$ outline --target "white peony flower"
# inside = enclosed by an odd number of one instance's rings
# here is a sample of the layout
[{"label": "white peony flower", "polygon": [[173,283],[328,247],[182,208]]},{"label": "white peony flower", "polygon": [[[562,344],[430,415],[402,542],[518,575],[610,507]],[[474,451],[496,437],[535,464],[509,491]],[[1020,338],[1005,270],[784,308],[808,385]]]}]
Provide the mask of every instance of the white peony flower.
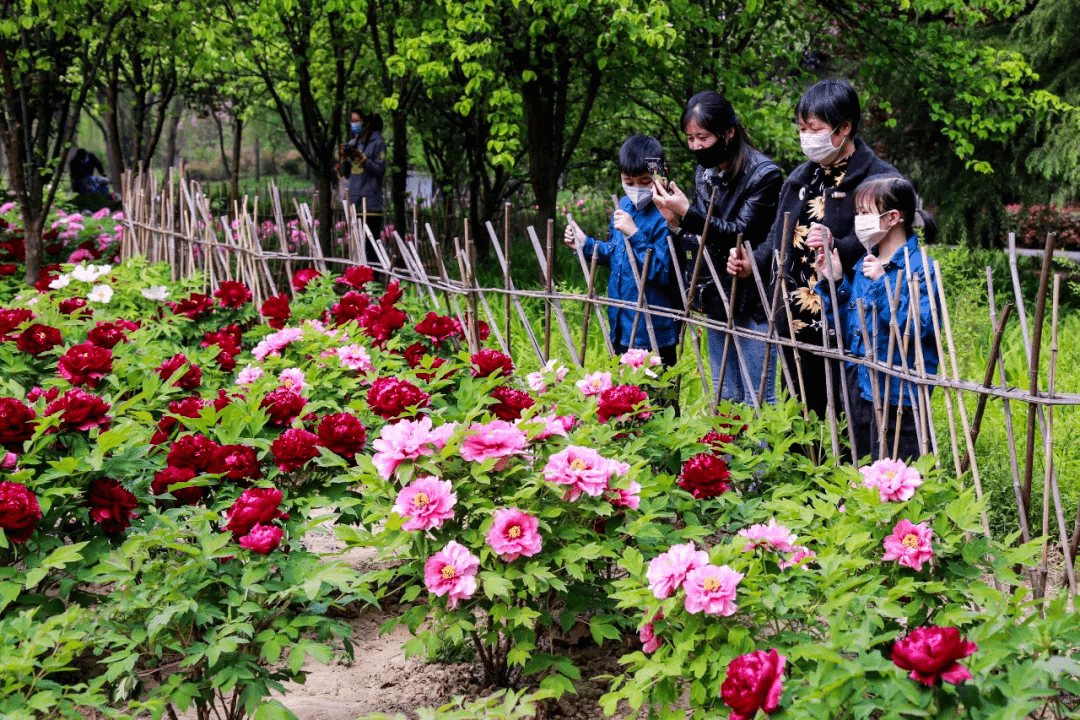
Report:
[{"label": "white peony flower", "polygon": [[98,265],[96,270],[98,279],[108,274],[112,270],[112,266],[107,264],[103,264],[99,266]]},{"label": "white peony flower", "polygon": [[71,281],[71,276],[68,274],[61,274],[49,283],[49,289],[60,289],[69,285]]},{"label": "white peony flower", "polygon": [[162,285],[153,285],[148,288],[142,289],[141,292],[144,298],[157,301],[164,301],[170,294],[166,287]]},{"label": "white peony flower", "polygon": [[74,267],[71,273],[71,277],[81,282],[92,283],[98,278],[97,268],[93,265],[79,265]]},{"label": "white peony flower", "polygon": [[113,289],[110,285],[100,284],[94,286],[87,297],[87,301],[107,304],[111,300],[114,293]]}]

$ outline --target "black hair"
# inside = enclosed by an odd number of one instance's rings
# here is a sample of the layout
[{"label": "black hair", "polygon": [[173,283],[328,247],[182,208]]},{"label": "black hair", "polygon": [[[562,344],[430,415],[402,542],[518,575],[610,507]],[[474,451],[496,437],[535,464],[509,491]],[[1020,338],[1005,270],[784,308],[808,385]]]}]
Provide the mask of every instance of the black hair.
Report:
[{"label": "black hair", "polygon": [[618,156],[618,167],[621,173],[629,175],[641,175],[651,172],[645,158],[659,158],[664,165],[664,153],[661,143],[656,138],[635,134],[627,138],[620,148]]},{"label": "black hair", "polygon": [[803,93],[795,109],[795,119],[806,121],[812,116],[824,121],[836,131],[845,121],[851,124],[850,137],[855,137],[859,127],[861,109],[857,93],[848,82],[840,80],[823,80],[816,83]]},{"label": "black hair", "polygon": [[862,205],[871,204],[881,213],[893,210],[900,211],[905,237],[913,235],[917,217],[921,220],[924,242],[931,243],[937,239],[938,227],[931,215],[920,207],[920,200],[912,183],[905,178],[898,176],[879,176],[870,177],[858,186],[854,200],[856,209]]},{"label": "black hair", "polygon": [[[700,127],[718,137],[718,142],[724,142],[727,146],[730,163],[728,170],[731,177],[739,176],[746,163],[752,146],[745,128],[740,122],[730,102],[719,93],[707,90],[694,95],[687,103],[680,120],[680,125],[684,133],[691,120],[695,121]],[[736,129],[731,140],[727,141],[724,136],[732,128]]]}]

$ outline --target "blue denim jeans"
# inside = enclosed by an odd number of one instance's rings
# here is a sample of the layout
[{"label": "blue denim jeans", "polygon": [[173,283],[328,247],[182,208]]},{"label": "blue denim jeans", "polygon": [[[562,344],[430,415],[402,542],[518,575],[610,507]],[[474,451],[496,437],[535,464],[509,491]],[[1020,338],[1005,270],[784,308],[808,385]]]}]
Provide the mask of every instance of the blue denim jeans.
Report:
[{"label": "blue denim jeans", "polygon": [[[776,346],[770,347],[766,357],[767,342],[732,336],[728,351],[728,357],[722,381],[719,376],[724,350],[726,333],[710,329],[707,334],[714,393],[718,393],[721,400],[729,400],[756,406],[759,386],[762,373],[766,373],[764,404],[776,404],[776,367],[777,363]],[[765,322],[758,323],[751,318],[742,318],[735,321],[737,327],[766,333],[769,325]],[[747,375],[742,373],[735,347],[737,341],[740,345]]]}]

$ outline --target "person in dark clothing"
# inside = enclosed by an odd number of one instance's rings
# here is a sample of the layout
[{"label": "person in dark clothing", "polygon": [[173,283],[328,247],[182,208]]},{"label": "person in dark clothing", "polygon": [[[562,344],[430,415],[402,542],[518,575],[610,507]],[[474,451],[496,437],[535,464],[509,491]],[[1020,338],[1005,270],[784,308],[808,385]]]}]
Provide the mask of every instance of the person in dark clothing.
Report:
[{"label": "person in dark clothing", "polygon": [[[762,275],[781,285],[785,294],[774,318],[781,335],[811,344],[823,345],[822,296],[815,292],[819,279],[814,265],[818,248],[836,248],[845,275],[851,280],[854,266],[865,252],[854,231],[855,190],[868,176],[900,174],[893,166],[881,159],[857,136],[861,108],[855,90],[845,81],[825,80],[812,85],[800,98],[795,111],[802,148],[808,159],[791,173],[781,188],[776,217],[766,241],[756,248],[752,255],[729,253],[727,272],[745,279],[751,276],[750,261],[756,263]],[[828,406],[825,360],[809,351],[797,351],[804,381],[795,385],[799,399],[822,419]],[[773,273],[774,253],[782,251],[785,214],[789,219],[791,229],[784,265],[779,273]],[[842,400],[839,383],[841,366],[830,360],[834,400],[839,418]],[[785,362],[796,375],[795,350],[784,347]],[[829,346],[836,347],[836,331],[829,316]],[[792,319],[788,324],[788,308]]]},{"label": "person in dark clothing", "polygon": [[[377,113],[366,113],[357,109],[351,113],[350,138],[340,149],[344,161],[341,167],[341,176],[348,179],[348,201],[355,206],[356,215],[369,229],[376,240],[380,238],[384,223],[383,183],[386,170],[386,146],[382,135],[383,121]],[[377,257],[369,246],[368,251],[368,262],[375,261]]]},{"label": "person in dark clothing", "polygon": [[[762,244],[774,220],[782,174],[777,164],[753,147],[731,104],[718,93],[707,90],[690,98],[680,121],[696,160],[694,199],[690,201],[673,182],[666,189],[659,181],[654,184],[654,201],[667,220],[680,252],[679,262],[689,285],[698,248],[714,190],[715,194],[709,228],[705,234],[706,250],[718,272],[722,272],[729,250],[735,247],[739,235],[752,248]],[[758,406],[761,377],[765,375],[764,403],[775,404],[776,351],[763,341],[735,338],[725,343],[725,332],[710,329],[707,334],[715,396]],[[731,293],[731,279],[725,276],[720,278],[732,307],[735,326],[765,333],[768,326],[758,290],[746,283],[737,286],[734,298]],[[694,293],[694,305],[714,320],[727,320],[723,303],[708,268],[702,266]],[[745,374],[739,360],[740,353],[745,364]],[[724,366],[724,378],[720,378],[720,366]],[[728,357],[724,363],[725,344]]]},{"label": "person in dark clothing", "polygon": [[[99,158],[92,152],[79,148],[75,152],[69,163],[72,191],[76,193],[101,192],[108,192],[107,182],[104,178],[105,170]],[[101,189],[101,180],[105,180],[105,188]]]}]

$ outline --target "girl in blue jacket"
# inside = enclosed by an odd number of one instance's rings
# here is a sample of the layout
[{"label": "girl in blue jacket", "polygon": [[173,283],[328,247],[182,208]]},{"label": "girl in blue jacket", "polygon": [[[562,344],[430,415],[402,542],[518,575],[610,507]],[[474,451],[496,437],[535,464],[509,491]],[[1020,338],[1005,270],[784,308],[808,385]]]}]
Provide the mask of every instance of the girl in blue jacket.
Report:
[{"label": "girl in blue jacket", "polygon": [[[877,362],[916,373],[919,353],[927,375],[936,373],[939,361],[936,346],[936,332],[930,305],[930,292],[937,292],[932,266],[925,266],[915,227],[921,227],[925,241],[933,242],[938,229],[929,214],[917,207],[918,199],[913,185],[903,177],[881,176],[869,178],[856,189],[854,231],[867,253],[855,264],[852,282],[843,273],[837,249],[819,250],[815,265],[821,279],[815,290],[821,296],[825,315],[831,323],[834,317],[827,278],[835,280],[840,322],[847,352],[856,357],[876,357]],[[907,461],[920,456],[913,399],[919,395],[917,385],[892,375],[847,362],[848,383],[858,456],[872,455],[875,460],[893,456],[897,409],[902,408],[897,458]],[[882,454],[873,401],[875,382],[880,406],[884,410],[886,423],[885,450]],[[856,305],[861,298],[872,350],[867,347]],[[918,282],[918,305],[914,304],[907,277]],[[893,355],[889,358],[890,336]],[[902,350],[907,335],[907,352]]]},{"label": "girl in blue jacket", "polygon": [[635,311],[634,306],[638,301],[638,290],[627,252],[627,239],[634,255],[638,272],[643,272],[648,251],[653,250],[643,285],[648,306],[683,309],[675,286],[668,244],[668,227],[666,221],[652,201],[653,177],[646,159],[658,159],[663,166],[663,149],[658,139],[632,134],[619,149],[618,163],[624,195],[612,217],[608,241],[600,241],[588,236],[573,222],[567,226],[564,238],[566,244],[581,248],[587,261],[596,247],[598,264],[610,266],[608,297],[629,302],[631,307],[608,306],[612,343],[617,354],[625,353],[631,346],[631,335],[634,348],[651,349],[651,335],[655,336],[658,353],[665,366],[675,365],[679,323],[672,318]]}]

